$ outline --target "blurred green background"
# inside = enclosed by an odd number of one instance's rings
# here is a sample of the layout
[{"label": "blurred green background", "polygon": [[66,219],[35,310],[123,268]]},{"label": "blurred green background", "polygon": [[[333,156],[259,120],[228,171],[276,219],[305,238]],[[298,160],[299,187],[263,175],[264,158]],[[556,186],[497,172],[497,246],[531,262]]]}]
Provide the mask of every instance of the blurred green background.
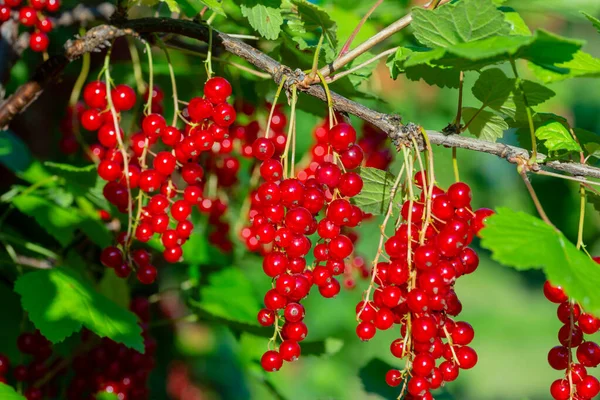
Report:
[{"label": "blurred green background", "polygon": [[[154,334],[159,343],[157,365],[152,379],[153,399],[176,398],[187,399],[288,399],[292,400],[327,399],[376,399],[385,397],[370,391],[373,386],[385,389],[384,370],[364,367],[377,358],[395,366],[399,362],[389,353],[389,344],[400,335],[397,328],[379,333],[368,343],[361,342],[354,333],[356,325],[354,309],[368,283],[358,279],[356,289],[343,291],[334,299],[325,299],[313,294],[305,302],[310,341],[326,340],[327,354],[306,356],[273,374],[264,374],[256,360],[266,348],[267,339],[245,334],[235,335],[225,326],[203,321],[156,327]],[[556,306],[545,299],[541,290],[545,277],[539,272],[518,273],[491,260],[487,251],[479,248],[477,239],[474,244],[481,259],[478,271],[457,281],[456,290],[464,309],[457,319],[471,322],[476,333],[473,345],[480,357],[475,369],[462,372],[458,380],[448,385],[439,398],[467,400],[549,399],[549,384],[562,375],[549,367],[546,360],[548,350],[558,344],[557,333],[561,324],[556,317]],[[400,114],[405,122],[412,121],[432,130],[440,130],[454,119],[458,91],[431,87],[422,82],[409,81],[402,75],[394,82],[390,78],[384,61],[362,87],[376,98],[358,100],[376,109]],[[504,206],[534,214],[535,210],[515,167],[494,156],[458,150],[461,179],[473,188],[473,206],[493,208]],[[531,28],[542,27],[562,35],[588,40],[583,50],[600,57],[600,35],[578,11],[583,10],[593,15],[600,16],[600,2],[595,0],[514,0],[504,3],[520,12]],[[62,83],[51,88],[11,127],[38,157],[47,160],[62,159],[55,147],[59,132],[43,129],[46,118],[59,119],[64,113],[64,106],[80,65],[71,65]],[[600,133],[600,80],[578,79],[551,85],[557,96],[535,109],[563,115],[574,126]],[[576,240],[579,203],[576,184],[551,178],[533,176],[533,184],[550,218],[572,241]],[[172,52],[181,98],[190,98],[200,87],[204,79],[201,58]],[[337,1],[319,3],[330,11],[334,19],[345,21],[338,31],[341,41],[349,35],[358,20],[370,6],[370,2]],[[269,287],[269,280],[263,275],[258,255],[235,257],[234,266],[244,271],[258,302]],[[409,1],[390,0],[383,3],[360,35],[368,36],[402,14],[411,5]],[[376,254],[379,237],[378,223],[374,221],[361,225],[357,252],[369,260]],[[584,239],[592,255],[600,254],[599,216],[592,206],[587,206]],[[453,183],[450,149],[435,148],[436,177],[441,188]],[[116,47],[113,77],[120,81],[133,84],[133,75],[123,47]],[[298,126],[300,148],[308,148],[317,117],[300,110]],[[30,54],[13,71],[9,91],[24,81],[39,61],[39,56]],[[235,94],[251,97],[254,86],[245,87],[247,80],[236,82],[236,71],[229,66],[216,65],[219,72],[232,79]],[[168,73],[162,53],[155,52],[157,82],[170,94]],[[184,265],[163,271],[162,289],[186,277],[187,269]],[[479,105],[469,91],[478,73],[466,73],[464,106]],[[173,397],[176,377],[186,376],[187,397]],[[234,17],[228,21],[217,18],[215,24],[219,29],[232,31],[238,22]],[[274,84],[261,82],[258,94],[270,99],[275,89]],[[74,32],[62,29],[51,43],[56,49]],[[161,308],[178,307],[176,299],[167,297]],[[503,142],[519,145],[513,133],[507,132]],[[524,63],[518,66],[524,77],[533,79]],[[166,97],[165,110],[169,116],[173,107]],[[17,179],[8,177],[3,184],[3,190]],[[98,65],[101,56],[93,56],[93,65]],[[134,288],[138,293],[151,293],[146,289]],[[394,163],[389,170],[399,171]]]}]

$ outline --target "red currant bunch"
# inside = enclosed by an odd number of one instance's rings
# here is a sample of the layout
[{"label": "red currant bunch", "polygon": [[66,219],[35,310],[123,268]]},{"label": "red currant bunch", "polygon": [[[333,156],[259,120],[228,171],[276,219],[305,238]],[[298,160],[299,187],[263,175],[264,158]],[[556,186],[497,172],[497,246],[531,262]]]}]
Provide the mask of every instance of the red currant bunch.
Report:
[{"label": "red currant bunch", "polygon": [[[462,306],[454,289],[454,284],[459,277],[474,272],[478,266],[479,260],[475,251],[468,246],[482,227],[486,216],[492,214],[491,210],[483,209],[472,212],[471,207],[471,189],[464,183],[458,182],[450,186],[446,192],[438,187],[426,184],[425,173],[419,171],[415,177],[415,183],[422,191],[419,197],[405,201],[401,207],[399,220],[394,235],[388,237],[383,247],[390,261],[378,262],[372,270],[372,281],[374,285],[369,288],[365,301],[359,302],[356,308],[358,323],[356,331],[359,338],[365,341],[372,339],[378,330],[387,330],[398,324],[402,335],[391,343],[390,350],[395,357],[406,360],[405,370],[389,370],[384,380],[391,386],[403,384],[407,393],[415,399],[432,399],[431,391],[457,378],[460,370],[473,368],[477,362],[477,353],[469,346],[474,337],[473,327],[467,322],[453,320],[461,312]],[[369,295],[374,288],[372,300]]]},{"label": "red currant bunch", "polygon": [[[565,372],[564,378],[555,380],[550,387],[550,392],[553,399],[558,400],[565,400],[569,399],[586,400],[592,399],[600,393],[600,382],[593,376],[588,374],[587,369],[600,365],[600,346],[594,342],[585,340],[584,334],[594,334],[600,330],[600,320],[590,314],[584,312],[579,304],[569,298],[561,286],[555,286],[546,280],[543,289],[544,295],[551,302],[558,304],[557,316],[562,325],[558,332],[558,340],[561,344],[552,348],[548,354],[548,363],[554,369]],[[573,356],[573,350],[575,350],[576,360]]]},{"label": "red currant bunch", "polygon": [[43,14],[45,12],[54,13],[58,11],[60,7],[60,0],[29,0],[29,4],[23,5],[21,0],[5,0],[4,4],[0,4],[0,25],[8,20],[13,19],[17,21],[23,26],[32,30],[29,41],[29,47],[36,52],[45,52],[49,45],[48,33],[52,31],[53,27],[53,23],[51,19]]},{"label": "red currant bunch", "polygon": [[[306,338],[307,328],[304,322],[304,308],[301,303],[313,285],[317,286],[320,294],[327,299],[336,296],[340,290],[340,283],[335,277],[345,272],[345,260],[353,254],[354,244],[342,229],[355,227],[363,220],[363,212],[348,201],[362,190],[363,181],[357,173],[349,171],[341,156],[356,144],[356,132],[350,124],[342,122],[335,125],[329,130],[327,141],[328,157],[324,159],[316,169],[313,177],[303,180],[298,177],[287,177],[287,159],[276,154],[272,137],[258,137],[252,145],[254,157],[261,162],[259,169],[263,181],[254,193],[250,215],[249,241],[255,240],[264,254],[263,271],[273,280],[272,287],[264,297],[265,308],[258,313],[259,323],[264,326],[275,325],[275,334],[270,343],[275,342],[278,335],[283,339],[277,350],[269,350],[262,356],[261,363],[265,371],[275,371],[280,369],[284,361],[295,361],[300,355],[300,342]],[[316,264],[308,268],[305,257],[312,248]],[[309,236],[316,233],[317,237],[314,247]]]},{"label": "red currant bunch", "polygon": [[[183,255],[182,245],[188,240],[194,228],[191,217],[194,208],[206,215],[215,230],[209,234],[209,240],[225,251],[232,250],[228,235],[229,225],[221,219],[228,205],[218,197],[218,188],[210,188],[211,196],[205,195],[204,180],[218,182],[218,171],[223,169],[234,170],[238,168],[222,158],[214,157],[220,153],[221,145],[229,136],[229,128],[236,119],[236,111],[226,101],[231,94],[231,86],[225,78],[215,77],[205,82],[204,97],[192,97],[183,113],[186,126],[182,131],[175,126],[168,126],[163,115],[153,112],[141,117],[139,132],[127,136],[120,127],[121,113],[134,109],[137,102],[135,91],[127,85],[118,85],[109,89],[105,83],[99,81],[88,83],[83,90],[83,98],[89,108],[81,113],[80,122],[84,129],[97,132],[98,143],[91,146],[91,153],[98,163],[98,175],[107,182],[103,190],[105,198],[120,211],[130,216],[127,230],[119,234],[116,245],[104,249],[101,255],[102,264],[114,270],[119,277],[126,278],[134,269],[140,283],[151,284],[156,279],[157,269],[152,263],[150,252],[143,249],[131,249],[134,237],[138,242],[147,243],[156,233],[164,247],[163,258],[169,263],[179,262]],[[160,89],[153,87],[151,100],[149,92],[144,95],[150,101],[152,110],[161,112],[164,95]],[[107,97],[110,89],[111,103]],[[221,161],[229,166],[223,167]]]}]

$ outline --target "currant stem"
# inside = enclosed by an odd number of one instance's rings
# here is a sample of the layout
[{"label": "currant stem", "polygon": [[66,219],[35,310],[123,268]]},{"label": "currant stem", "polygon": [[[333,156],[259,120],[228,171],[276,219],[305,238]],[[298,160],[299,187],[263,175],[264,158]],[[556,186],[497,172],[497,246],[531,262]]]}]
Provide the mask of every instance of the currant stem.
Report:
[{"label": "currant stem", "polygon": [[316,73],[318,76],[323,85],[326,95],[328,109],[329,119],[329,126],[330,130],[333,126],[335,120],[336,124],[337,122],[335,118],[335,113],[333,109],[333,103],[330,90],[325,78],[323,76],[320,71],[317,70]]},{"label": "currant stem", "polygon": [[545,212],[535,192],[534,188],[533,188],[524,168],[522,166],[518,166],[518,171],[524,182],[528,190],[536,208],[540,216],[545,222],[556,230],[557,229],[552,223]]},{"label": "currant stem", "polygon": [[274,97],[269,114],[265,131],[264,137],[269,138],[270,134],[270,129],[273,115],[280,95],[287,79],[288,78],[284,75],[280,82]]},{"label": "currant stem", "polygon": [[583,240],[583,234],[585,215],[586,197],[586,193],[583,184],[580,184],[579,192],[580,194],[580,214],[578,230],[578,236],[576,246],[578,250],[584,245]]},{"label": "currant stem", "polygon": [[460,180],[459,169],[457,157],[457,150],[456,148],[452,148],[452,161],[454,174],[455,182],[459,182]]},{"label": "currant stem", "polygon": [[212,56],[213,34],[212,26],[210,25],[211,19],[213,19],[216,14],[217,13],[213,13],[213,14],[209,19],[207,22],[208,23],[209,33],[209,40],[207,52],[207,56],[205,61],[205,65],[207,73],[207,80],[211,78],[213,73],[212,66],[212,59],[211,61]]},{"label": "currant stem", "polygon": [[177,88],[174,70],[168,50],[163,41],[157,36],[157,41],[159,45],[163,50],[165,54],[167,61],[170,75],[173,94],[174,106],[174,112],[172,126],[176,127],[179,111],[179,104],[177,92]]},{"label": "currant stem", "polygon": [[148,95],[147,105],[145,111],[146,115],[152,113],[153,83],[153,65],[151,49],[150,45],[147,41],[145,44],[146,50],[148,57],[149,76]]},{"label": "currant stem", "polygon": [[[111,81],[110,72],[110,60],[112,48],[109,48],[105,57],[104,68],[105,79],[106,85],[107,99],[110,111],[112,115],[114,127],[117,133],[116,136],[121,154],[123,158],[124,172],[128,197],[128,224],[126,242],[128,245],[132,242],[131,238],[133,219],[133,213],[132,209],[133,203],[129,173],[129,158],[122,138],[120,132],[120,126],[118,120],[117,113],[113,103],[110,85]],[[152,80],[150,83],[150,90],[152,90]],[[149,99],[153,98],[150,94]]]},{"label": "currant stem", "polygon": [[128,47],[132,63],[134,75],[136,82],[136,86],[138,94],[143,95],[146,89],[146,85],[143,79],[143,75],[141,65],[141,63],[138,50],[132,37],[127,38],[128,43]]},{"label": "currant stem", "polygon": [[[290,121],[288,129],[288,135],[284,152],[282,156],[284,163],[283,168],[283,172],[285,177],[289,177],[288,172],[288,167],[289,163],[288,156],[290,147],[292,140],[293,130],[295,123],[296,114],[295,112],[297,100],[297,89],[296,85],[292,85],[292,101],[291,106]],[[292,161],[291,171],[293,172],[293,160]]]}]

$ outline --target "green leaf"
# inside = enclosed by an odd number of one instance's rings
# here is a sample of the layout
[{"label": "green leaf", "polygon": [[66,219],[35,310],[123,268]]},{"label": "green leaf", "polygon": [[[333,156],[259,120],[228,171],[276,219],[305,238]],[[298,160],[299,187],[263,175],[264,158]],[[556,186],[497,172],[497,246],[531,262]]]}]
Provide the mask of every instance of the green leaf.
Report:
[{"label": "green leaf", "polygon": [[109,269],[106,269],[104,275],[98,285],[98,291],[108,299],[112,301],[119,306],[125,309],[128,309],[130,301],[130,290],[126,280],[119,277]]},{"label": "green leaf", "polygon": [[585,12],[582,12],[582,13],[594,26],[598,31],[600,34],[600,20]]},{"label": "green leaf", "polygon": [[89,165],[85,167],[77,167],[72,165],[49,162],[45,162],[44,165],[49,172],[62,178],[65,184],[71,193],[76,196],[84,196],[88,193],[90,189],[94,187],[98,178],[95,165]]},{"label": "green leaf", "polygon": [[518,88],[514,88],[511,94],[504,104],[494,109],[516,120],[524,119],[526,115],[526,110],[523,98],[523,92],[526,95],[529,106],[533,107],[543,103],[553,97],[556,94],[552,90],[543,85],[527,80],[523,80],[521,84],[522,91]]},{"label": "green leaf", "polygon": [[0,164],[4,165],[7,169],[16,173],[24,171],[29,167],[32,161],[32,156],[26,144],[18,137],[8,130],[0,131]]},{"label": "green leaf", "polygon": [[0,329],[0,354],[4,354],[11,359],[16,359],[22,355],[16,347],[17,339],[21,332],[21,323],[23,318],[23,314],[20,303],[20,297],[13,291],[12,284],[10,287],[5,282],[0,285],[0,301],[3,306],[2,319],[2,329]]},{"label": "green leaf", "polygon": [[434,10],[427,10],[419,7],[412,10],[413,19],[411,26],[414,30],[414,34],[418,41],[428,47],[448,47],[455,44],[483,39],[493,36],[508,34],[510,30],[510,26],[504,19],[503,13],[497,9],[490,0],[464,0],[457,3],[440,7]]},{"label": "green leaf", "polygon": [[510,35],[522,35],[526,36],[531,35],[531,31],[523,19],[520,14],[510,7],[500,7],[500,10],[503,11],[505,19],[511,27]]},{"label": "green leaf", "polygon": [[139,351],[144,352],[144,344],[137,318],[133,313],[119,306],[94,290],[95,289],[76,272],[63,267],[41,270],[25,274],[18,278],[15,284],[14,290],[21,295],[21,302],[24,310],[28,312],[29,318],[40,332],[51,341],[55,343],[63,341],[67,337],[85,327],[101,337],[107,337],[117,342]]},{"label": "green leaf", "polygon": [[[391,190],[395,181],[396,177],[388,171],[384,171],[376,168],[366,167],[361,167],[358,172],[363,180],[363,187],[360,193],[352,199],[353,203],[360,207],[363,211],[374,214],[384,214],[388,209],[391,196]],[[394,195],[395,200],[399,196],[400,192],[398,189]]]},{"label": "green leaf", "polygon": [[172,13],[179,13],[180,11],[179,5],[177,0],[158,0],[165,3],[166,3],[169,9]]},{"label": "green leaf", "polygon": [[460,72],[458,69],[450,68],[441,68],[424,64],[406,68],[405,73],[407,78],[413,81],[419,81],[421,79],[430,85],[435,85],[439,87],[458,88],[460,80]]},{"label": "green leaf", "polygon": [[551,151],[565,150],[568,151],[576,151],[578,152],[582,150],[580,146],[572,137],[570,133],[564,125],[555,121],[544,123],[535,131],[535,135],[538,139],[543,140],[546,148]]},{"label": "green leaf", "polygon": [[423,80],[430,85],[435,85],[441,87],[446,87],[457,88],[459,85],[459,77],[460,73],[459,69],[439,67],[431,63],[439,57],[443,56],[444,52],[441,48],[430,51],[422,48],[408,48],[404,47],[397,50],[393,56],[388,59],[387,63],[392,78],[396,79],[399,73],[405,72],[407,78],[414,81]]},{"label": "green leaf", "polygon": [[588,143],[584,145],[584,147],[588,155],[595,158],[600,159],[600,144],[598,143]]},{"label": "green leaf", "polygon": [[504,131],[508,129],[509,127],[505,120],[492,112],[484,110],[479,111],[478,109],[469,107],[463,107],[462,112],[462,119],[465,124],[471,121],[468,127],[468,131],[478,138],[489,141],[494,142],[498,139],[503,137]]},{"label": "green leaf", "polygon": [[331,18],[327,12],[322,8],[306,0],[291,0],[291,4],[295,7],[295,14],[296,19],[292,19],[287,23],[293,31],[298,33],[313,32],[318,34],[319,29],[323,35],[324,34],[327,40],[323,43],[329,43],[333,49],[337,49],[337,37],[336,33],[337,27],[336,23]]},{"label": "green leaf", "polygon": [[115,393],[111,393],[104,391],[97,393],[94,398],[97,400],[119,400],[119,398]]},{"label": "green leaf", "polygon": [[567,240],[562,233],[538,218],[521,212],[515,212],[506,208],[499,208],[496,214],[487,218],[485,227],[480,234],[482,238],[481,246],[492,251],[492,259],[519,270],[536,269],[542,269],[548,278],[553,284],[562,286],[568,295],[578,301],[586,311],[600,315],[600,268],[593,260]]},{"label": "green leaf", "polygon": [[16,392],[15,389],[8,385],[4,383],[0,383],[0,398],[3,400],[26,400],[25,397]]},{"label": "green leaf", "polygon": [[600,196],[595,193],[591,191],[586,191],[586,199],[589,204],[593,205],[594,209],[598,212],[600,213]]},{"label": "green leaf", "polygon": [[72,241],[79,224],[83,221],[80,214],[72,210],[63,208],[43,198],[33,195],[20,195],[12,199],[12,204],[20,211],[25,214],[34,218],[39,225],[51,236],[55,238],[61,245],[66,246]]},{"label": "green leaf", "polygon": [[251,283],[240,269],[233,267],[228,267],[209,276],[209,284],[200,288],[200,300],[198,306],[211,314],[227,320],[244,323],[249,325],[258,326],[256,314],[260,308],[254,289]]},{"label": "green leaf", "polygon": [[226,16],[222,4],[219,0],[176,0],[179,5],[181,9],[188,17],[192,18],[199,14],[205,6],[211,10],[222,16]]},{"label": "green leaf", "polygon": [[393,366],[378,358],[373,358],[365,365],[361,367],[358,374],[363,386],[365,392],[375,394],[385,399],[393,399],[398,396],[398,392],[397,388],[391,387],[385,383],[384,377],[389,370],[393,369],[397,369],[397,366]]},{"label": "green leaf", "polygon": [[[377,60],[355,71],[348,75],[349,80],[354,86],[358,86],[362,82],[371,76],[378,64]],[[348,64],[348,69],[359,65],[375,56],[370,52],[366,52],[361,55]]]},{"label": "green leaf", "polygon": [[398,75],[404,71],[403,64],[409,57],[413,52],[409,49],[402,47],[400,47],[395,53],[389,56],[386,62],[387,67],[390,71],[390,77],[395,80],[397,79]]},{"label": "green leaf", "polygon": [[242,15],[247,18],[251,26],[262,36],[270,40],[274,40],[278,38],[281,30],[281,26],[283,23],[283,19],[280,8],[281,2],[277,0],[242,0],[240,4]]},{"label": "green leaf", "polygon": [[596,58],[591,55],[580,50],[573,55],[573,59],[569,61],[552,65],[546,65],[528,64],[538,79],[546,83],[555,82],[567,79],[581,77],[600,77],[600,59]]},{"label": "green leaf", "polygon": [[475,97],[482,102],[484,106],[488,106],[492,108],[497,109],[505,103],[514,87],[515,79],[509,79],[500,69],[495,68],[491,69],[488,69],[482,72],[472,88],[472,92]]}]

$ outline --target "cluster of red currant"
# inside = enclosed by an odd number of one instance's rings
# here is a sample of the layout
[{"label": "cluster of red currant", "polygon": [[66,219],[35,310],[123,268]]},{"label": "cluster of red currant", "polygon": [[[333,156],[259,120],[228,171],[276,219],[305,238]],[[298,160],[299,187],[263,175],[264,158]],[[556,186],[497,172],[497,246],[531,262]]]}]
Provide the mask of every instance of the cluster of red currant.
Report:
[{"label": "cluster of red currant", "polygon": [[48,17],[43,14],[44,11],[52,13],[57,12],[60,7],[60,0],[29,0],[29,5],[25,6],[21,6],[22,0],[4,0],[4,4],[0,4],[0,25],[5,22],[13,18],[19,21],[21,25],[29,28],[33,28],[29,41],[30,48],[34,51],[39,52],[44,52],[47,50],[49,43],[48,33],[52,31],[53,27],[53,23]]},{"label": "cluster of red currant", "polygon": [[[330,129],[328,135],[328,150],[336,155],[329,161],[323,161],[315,171],[315,177],[307,179],[303,182],[295,178],[287,178],[287,172],[275,151],[273,140],[266,137],[258,138],[253,145],[253,154],[261,162],[260,173],[264,181],[254,194],[253,207],[250,213],[252,234],[263,247],[264,256],[263,267],[265,274],[273,279],[273,288],[267,292],[264,299],[265,307],[257,314],[260,325],[267,326],[275,324],[275,333],[270,343],[277,341],[278,334],[282,340],[278,350],[269,350],[262,356],[261,363],[265,371],[275,371],[280,369],[284,361],[295,361],[300,355],[300,342],[306,338],[307,328],[303,321],[305,308],[299,302],[307,296],[312,285],[316,285],[321,295],[327,298],[333,297],[339,293],[340,285],[335,276],[343,274],[345,269],[344,260],[353,253],[353,242],[341,232],[343,227],[356,227],[362,220],[364,213],[357,207],[349,203],[349,199],[361,191],[363,183],[361,178],[356,172],[344,172],[346,168],[354,168],[361,163],[347,162],[345,155],[355,147],[356,133],[353,127],[346,123],[338,123]],[[305,257],[312,248],[317,265],[307,269]],[[313,247],[308,235],[318,234],[318,243]],[[319,221],[316,217],[323,209],[326,213]],[[280,329],[279,323],[282,316],[285,322]],[[288,161],[283,157],[285,166]]]},{"label": "cluster of red currant", "polygon": [[149,304],[148,299],[141,297],[137,297],[131,300],[130,308],[140,319],[143,332],[145,349],[144,354],[108,339],[99,339],[86,333],[82,335],[83,346],[89,343],[98,343],[90,349],[74,358],[71,365],[74,375],[67,388],[67,400],[77,400],[86,398],[90,395],[105,392],[115,394],[119,400],[131,399],[144,400],[149,398],[148,379],[150,372],[155,367],[154,355],[157,345],[155,340],[148,334],[147,327],[150,319]]},{"label": "cluster of red currant", "polygon": [[[148,398],[147,378],[154,365],[153,355],[156,348],[156,342],[147,333],[146,328],[150,317],[148,300],[144,298],[134,298],[129,308],[139,317],[144,330],[145,350],[143,354],[107,339],[101,339],[92,335],[85,329],[81,335],[81,348],[89,349],[84,353],[80,354],[72,360],[74,376],[66,388],[66,398],[70,400],[79,400],[101,392],[115,393],[120,400],[132,399],[143,400]],[[52,344],[38,331],[22,333],[17,339],[17,347],[23,355],[30,358],[29,363],[15,366],[12,370],[12,375],[15,381],[27,385],[23,393],[27,400],[40,400],[46,398],[58,398],[62,391],[60,379],[67,371],[68,363],[58,355],[53,354]],[[5,356],[0,354],[0,382],[7,383],[7,375],[10,369],[10,360]]]},{"label": "cluster of red currant", "polygon": [[[600,346],[592,341],[584,341],[584,334],[594,334],[600,330],[600,320],[590,314],[583,312],[579,304],[569,299],[562,287],[553,285],[547,280],[543,288],[544,295],[549,301],[559,304],[557,311],[558,318],[563,325],[558,332],[558,339],[561,345],[553,347],[548,354],[548,361],[550,366],[557,370],[565,371],[565,377],[554,381],[549,389],[554,400],[589,400],[600,394],[600,383],[594,376],[588,375],[587,368],[599,366],[600,362]],[[576,347],[577,364],[573,359],[572,352]]]},{"label": "cluster of red currant", "polygon": [[[217,161],[212,160],[212,154],[221,150],[221,144],[227,139],[230,125],[235,121],[236,113],[233,107],[226,102],[231,93],[231,87],[228,81],[220,77],[214,77],[207,81],[204,88],[205,97],[192,98],[182,114],[188,119],[183,132],[175,126],[168,126],[163,116],[152,112],[141,119],[141,132],[132,134],[127,145],[122,129],[114,123],[119,121],[122,112],[130,110],[136,105],[136,95],[133,89],[126,85],[118,85],[111,89],[111,98],[114,109],[110,109],[107,97],[108,89],[105,83],[97,81],[89,83],[84,87],[83,98],[89,108],[81,114],[80,123],[86,130],[97,131],[98,144],[90,146],[91,153],[98,161],[98,175],[108,182],[103,189],[105,198],[121,212],[130,214],[131,236],[126,232],[120,233],[117,239],[118,245],[104,249],[101,260],[104,265],[114,269],[118,276],[127,277],[134,268],[141,283],[150,284],[155,280],[157,272],[147,251],[140,249],[129,252],[134,237],[141,242],[147,242],[157,233],[164,247],[163,256],[168,263],[179,262],[183,254],[181,246],[189,237],[194,227],[190,219],[194,205],[201,213],[209,215],[209,220],[216,224],[220,234],[214,241],[220,237],[227,238],[228,226],[219,222],[227,207],[222,201],[204,196],[203,180],[205,173],[202,162],[219,168]],[[164,95],[159,91],[153,91],[152,100],[159,105]],[[153,157],[152,167],[146,164],[147,155]],[[227,250],[228,239],[219,242]],[[184,185],[184,189],[177,188]]]},{"label": "cluster of red currant", "polygon": [[[476,252],[468,246],[482,227],[484,219],[493,212],[487,209],[471,211],[471,189],[464,183],[458,182],[450,186],[446,192],[436,186],[425,185],[425,173],[419,172],[415,177],[415,184],[423,190],[418,200],[407,200],[403,205],[401,211],[402,222],[397,228],[394,235],[386,239],[384,247],[390,261],[378,262],[372,272],[373,282],[377,285],[372,300],[360,301],[356,308],[358,323],[356,333],[361,340],[371,340],[378,330],[388,330],[395,324],[401,324],[401,337],[392,342],[390,349],[394,356],[406,360],[405,369],[401,371],[396,369],[388,371],[384,380],[391,386],[398,386],[403,383],[409,398],[422,400],[433,399],[430,391],[439,388],[442,384],[456,379],[460,369],[471,369],[477,362],[477,354],[469,345],[474,337],[474,329],[466,322],[452,320],[462,311],[462,306],[453,288],[457,278],[475,271],[479,262]],[[427,209],[429,205],[432,217],[428,223]],[[436,361],[441,358],[445,359],[436,367]],[[432,195],[428,196],[430,188]]]}]

